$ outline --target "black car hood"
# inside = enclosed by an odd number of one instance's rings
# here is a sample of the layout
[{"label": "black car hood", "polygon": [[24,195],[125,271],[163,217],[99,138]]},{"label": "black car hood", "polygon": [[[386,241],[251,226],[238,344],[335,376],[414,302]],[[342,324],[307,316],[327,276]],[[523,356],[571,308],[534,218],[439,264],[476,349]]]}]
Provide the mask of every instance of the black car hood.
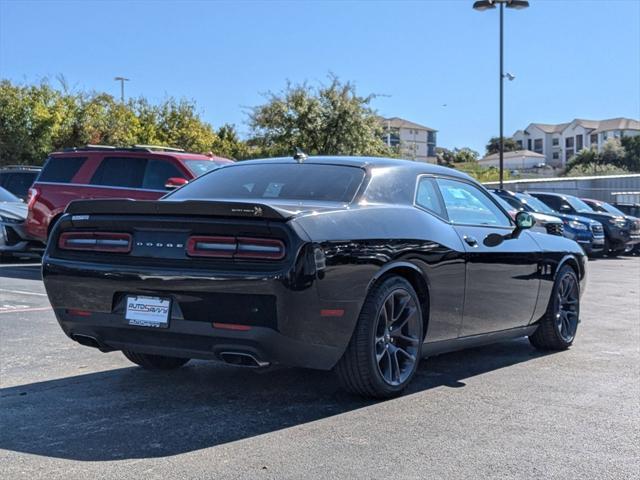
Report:
[{"label": "black car hood", "polygon": [[21,202],[0,202],[0,216],[8,218],[12,220],[20,221],[24,221],[26,219],[28,210],[27,205]]}]

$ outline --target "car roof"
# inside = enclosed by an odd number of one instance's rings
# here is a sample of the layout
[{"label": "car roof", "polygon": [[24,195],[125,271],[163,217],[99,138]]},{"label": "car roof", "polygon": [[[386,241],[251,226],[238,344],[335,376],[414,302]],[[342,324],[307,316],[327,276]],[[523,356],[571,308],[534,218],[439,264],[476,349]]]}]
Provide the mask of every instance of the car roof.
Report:
[{"label": "car roof", "polygon": [[540,191],[528,191],[527,193],[531,195],[536,195],[536,194],[552,196],[564,198],[565,197],[575,197],[574,195],[564,194],[552,192]]},{"label": "car roof", "polygon": [[22,165],[8,165],[4,166],[0,166],[0,171],[5,172],[9,171],[16,172],[36,172],[42,169],[42,166]]},{"label": "car roof", "polygon": [[[311,156],[301,161],[302,163],[309,164],[339,165],[362,168],[368,170],[379,168],[392,167],[396,168],[411,169],[417,174],[429,174],[456,177],[467,180],[474,180],[467,174],[455,169],[411,160],[382,157],[356,156]],[[275,164],[295,164],[300,162],[292,157],[278,157],[271,158],[248,160],[236,163],[236,165]]]},{"label": "car roof", "polygon": [[135,156],[151,156],[172,157],[184,160],[201,160],[228,163],[234,163],[233,160],[212,155],[170,150],[154,150],[142,148],[87,148],[84,147],[80,148],[73,148],[52,152],[49,156],[61,156],[65,157],[101,153],[106,155],[123,154]]}]

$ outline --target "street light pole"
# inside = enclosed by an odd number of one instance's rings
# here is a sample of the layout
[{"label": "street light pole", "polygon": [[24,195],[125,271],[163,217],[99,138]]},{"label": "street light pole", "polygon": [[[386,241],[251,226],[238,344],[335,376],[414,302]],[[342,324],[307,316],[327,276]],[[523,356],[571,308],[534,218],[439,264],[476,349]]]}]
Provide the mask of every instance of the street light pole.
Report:
[{"label": "street light pole", "polygon": [[115,81],[120,81],[121,85],[121,103],[124,103],[125,96],[124,95],[124,83],[125,81],[129,81],[130,79],[123,77],[119,76],[114,78]]},{"label": "street light pole", "polygon": [[[500,65],[499,90],[499,181],[499,188],[503,189],[504,169],[504,80],[505,76],[504,71],[504,7],[515,9],[523,9],[529,7],[529,2],[525,0],[479,0],[473,3],[473,8],[480,11],[496,8],[496,4],[499,4],[499,15],[500,19],[499,30],[499,61]],[[511,80],[513,76],[508,77]]]},{"label": "street light pole", "polygon": [[503,71],[504,47],[504,37],[503,33],[504,21],[504,3],[500,2],[500,31],[499,35],[500,39],[500,83],[499,118],[499,133],[500,137],[499,156],[499,189],[503,190],[504,170],[504,133],[503,129],[504,119],[504,75]]}]

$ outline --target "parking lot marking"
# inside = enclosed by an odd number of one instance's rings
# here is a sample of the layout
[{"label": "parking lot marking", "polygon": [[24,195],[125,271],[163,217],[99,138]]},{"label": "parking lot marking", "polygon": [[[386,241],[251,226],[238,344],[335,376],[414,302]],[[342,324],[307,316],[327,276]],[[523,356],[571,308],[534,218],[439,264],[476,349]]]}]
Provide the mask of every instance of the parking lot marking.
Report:
[{"label": "parking lot marking", "polygon": [[46,293],[30,292],[26,291],[14,290],[0,288],[0,292],[4,292],[18,294],[31,295],[38,296],[42,296],[46,297],[47,295]]},{"label": "parking lot marking", "polygon": [[49,307],[34,307],[18,308],[8,307],[10,308],[4,307],[0,307],[0,314],[11,313],[30,312],[51,310],[52,309],[49,305]]}]

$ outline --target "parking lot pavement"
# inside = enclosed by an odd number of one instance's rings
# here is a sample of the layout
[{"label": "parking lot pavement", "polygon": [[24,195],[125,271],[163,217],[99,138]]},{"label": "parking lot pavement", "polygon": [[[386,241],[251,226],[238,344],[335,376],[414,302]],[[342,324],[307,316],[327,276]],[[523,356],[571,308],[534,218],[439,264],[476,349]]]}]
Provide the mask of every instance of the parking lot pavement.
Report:
[{"label": "parking lot pavement", "polygon": [[60,330],[47,303],[37,264],[0,265],[0,461],[3,478],[53,479],[98,478],[246,479],[511,478],[640,478],[640,258],[590,261],[589,285],[582,304],[582,322],[575,346],[566,352],[544,355],[534,351],[524,339],[432,358],[423,363],[408,395],[386,402],[364,401],[340,392],[332,373],[283,368],[257,372],[197,361],[178,371],[153,374],[132,366],[118,353],[102,354],[69,341]]}]

